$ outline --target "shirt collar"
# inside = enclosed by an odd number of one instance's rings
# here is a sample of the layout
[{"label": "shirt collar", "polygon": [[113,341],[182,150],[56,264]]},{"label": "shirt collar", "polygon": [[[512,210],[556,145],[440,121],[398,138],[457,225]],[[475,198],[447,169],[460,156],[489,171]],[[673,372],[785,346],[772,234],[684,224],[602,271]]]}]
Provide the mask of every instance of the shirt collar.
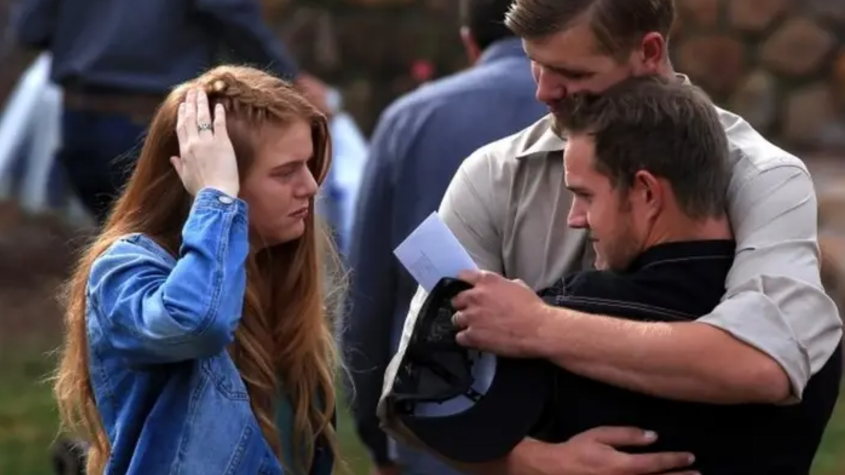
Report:
[{"label": "shirt collar", "polygon": [[[565,138],[560,136],[553,130],[554,118],[552,114],[548,114],[544,119],[541,126],[545,129],[536,141],[526,143],[521,151],[517,153],[516,158],[519,159],[527,157],[531,155],[545,153],[545,154],[562,152],[566,143]],[[685,84],[692,84],[687,75],[676,73],[675,77],[680,80]]]},{"label": "shirt collar", "polygon": [[538,126],[543,130],[539,137],[533,142],[529,141],[524,144],[522,150],[517,153],[516,158],[521,159],[536,154],[546,154],[559,152],[563,151],[565,144],[565,138],[561,137],[553,130],[554,118],[553,114],[547,114]]},{"label": "shirt collar", "polygon": [[677,241],[658,244],[646,250],[631,262],[626,271],[633,272],[648,266],[655,264],[669,262],[681,262],[685,260],[724,259],[731,259],[735,256],[736,244],[735,240],[694,240],[692,241]]},{"label": "shirt collar", "polygon": [[478,61],[479,64],[484,64],[508,58],[520,57],[527,58],[523,48],[521,39],[516,37],[509,37],[494,42],[485,48]]}]

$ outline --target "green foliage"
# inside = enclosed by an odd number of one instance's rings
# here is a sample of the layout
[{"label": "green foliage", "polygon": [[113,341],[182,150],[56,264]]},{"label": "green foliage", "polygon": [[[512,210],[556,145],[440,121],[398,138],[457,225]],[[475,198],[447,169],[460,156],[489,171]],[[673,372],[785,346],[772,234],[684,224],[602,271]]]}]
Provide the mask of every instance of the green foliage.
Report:
[{"label": "green foliage", "polygon": [[[57,427],[56,412],[49,384],[46,380],[54,366],[54,358],[48,354],[49,346],[28,344],[26,349],[14,349],[3,343],[4,350],[0,350],[0,429],[0,475],[53,475],[50,467],[49,448],[56,436]],[[845,462],[845,390],[842,402],[838,407],[817,457],[813,475],[839,475]],[[368,455],[356,438],[351,420],[347,412],[342,410],[339,420],[339,436],[341,440],[343,455],[349,466],[351,475],[365,475],[369,473]]]}]

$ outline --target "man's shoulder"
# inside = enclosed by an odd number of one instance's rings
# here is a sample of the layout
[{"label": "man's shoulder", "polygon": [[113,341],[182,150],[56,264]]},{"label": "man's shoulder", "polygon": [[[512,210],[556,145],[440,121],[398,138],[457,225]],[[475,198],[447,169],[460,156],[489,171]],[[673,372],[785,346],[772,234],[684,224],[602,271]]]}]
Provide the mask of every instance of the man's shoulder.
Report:
[{"label": "man's shoulder", "polygon": [[563,141],[555,135],[552,129],[554,118],[550,114],[544,116],[529,126],[515,133],[489,143],[479,148],[468,157],[461,166],[468,171],[482,167],[501,171],[515,168],[520,161],[526,159],[532,159],[540,155],[544,155],[553,149],[562,150]]},{"label": "man's shoulder", "polygon": [[653,269],[645,269],[634,272],[617,272],[606,270],[588,270],[571,274],[549,288],[542,290],[539,295],[547,304],[593,314],[606,315],[632,320],[655,321],[689,321],[697,319],[702,308],[712,309],[718,299],[710,303],[707,298],[697,302],[688,301],[689,297],[697,293],[691,287],[704,282],[679,284],[671,278],[672,274]]},{"label": "man's shoulder", "polygon": [[[538,199],[544,202],[559,199],[558,190],[553,186],[549,188],[547,177],[562,173],[562,159],[549,160],[550,152],[563,150],[562,140],[554,134],[552,127],[554,119],[551,115],[546,115],[522,130],[486,144],[478,148],[463,160],[453,178],[444,202],[458,202],[464,200],[464,194],[468,192],[476,196],[474,201],[487,208],[489,213],[496,216],[493,220],[500,230],[508,226],[508,222],[515,218],[509,209],[514,200],[529,200]],[[526,180],[515,180],[519,175]],[[549,220],[543,219],[546,225]]]},{"label": "man's shoulder", "polygon": [[440,78],[424,84],[413,90],[401,96],[388,106],[383,115],[383,120],[395,119],[405,116],[418,116],[420,111],[432,111],[444,109],[464,108],[468,102],[481,101],[482,105],[489,102],[491,93],[499,95],[501,100],[510,97],[515,101],[534,102],[531,74],[526,65],[525,72],[517,71],[516,75],[525,77],[516,77],[511,82],[490,80],[490,68],[475,67]]},{"label": "man's shoulder", "polygon": [[674,309],[658,306],[653,298],[646,298],[644,294],[651,293],[645,284],[648,279],[643,279],[636,273],[619,273],[607,270],[586,270],[571,274],[538,293],[547,304],[583,312],[634,319],[671,315],[676,316]]},{"label": "man's shoulder", "polygon": [[734,171],[742,170],[743,174],[749,178],[765,171],[780,167],[791,167],[800,169],[807,173],[807,167],[801,159],[771,142],[756,130],[752,125],[739,115],[724,109],[718,108],[719,116],[728,139]]},{"label": "man's shoulder", "polygon": [[606,300],[625,301],[632,302],[637,300],[639,284],[636,274],[617,273],[609,270],[584,270],[566,275],[551,286],[539,291],[538,294],[543,300],[552,305],[563,306],[571,302],[596,302]]}]

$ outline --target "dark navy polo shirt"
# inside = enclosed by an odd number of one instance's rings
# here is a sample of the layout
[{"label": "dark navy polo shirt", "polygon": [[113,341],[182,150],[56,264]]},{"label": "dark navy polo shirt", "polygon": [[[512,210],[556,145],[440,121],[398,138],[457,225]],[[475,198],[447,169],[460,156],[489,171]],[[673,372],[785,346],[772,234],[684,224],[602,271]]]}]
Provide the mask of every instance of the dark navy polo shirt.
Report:
[{"label": "dark navy polo shirt", "polygon": [[[559,369],[556,376],[553,401],[549,404],[550,423],[538,437],[548,441],[563,441],[589,429],[601,426],[633,426],[655,431],[659,434],[658,442],[644,448],[626,450],[632,452],[689,451],[696,456],[695,469],[706,475],[804,475],[808,473],[839,393],[842,368],[841,353],[837,351],[818,374],[811,379],[799,404],[781,406],[760,404],[720,405],[676,401],[647,395],[612,386]],[[641,321],[693,321],[713,310],[725,294],[725,280],[733,262],[735,243],[731,241],[690,241],[662,244],[651,248],[636,259],[625,272],[591,271],[571,275],[540,294],[548,303],[590,313]]]}]

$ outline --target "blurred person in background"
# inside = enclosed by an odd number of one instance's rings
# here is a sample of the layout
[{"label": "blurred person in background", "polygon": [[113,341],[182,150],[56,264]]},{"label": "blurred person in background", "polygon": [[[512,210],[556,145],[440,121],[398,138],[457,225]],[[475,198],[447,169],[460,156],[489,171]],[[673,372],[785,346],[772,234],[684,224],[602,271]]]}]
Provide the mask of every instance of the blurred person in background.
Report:
[{"label": "blurred person in background", "polygon": [[18,0],[13,19],[18,40],[25,46],[49,52],[52,57],[51,80],[62,88],[64,98],[61,125],[62,144],[56,155],[73,189],[89,212],[102,224],[134,164],[135,149],[156,109],[172,87],[192,78],[216,64],[221,58],[265,69],[282,78],[295,81],[319,108],[325,108],[325,86],[314,78],[300,72],[295,61],[263,21],[260,0],[146,0],[140,3],[117,0]]},{"label": "blurred person in background", "polygon": [[243,67],[219,67],[173,90],[153,118],[133,174],[99,235],[84,253],[68,287],[65,340],[54,389],[65,428],[81,431],[89,445],[88,474],[205,474],[330,475],[336,462],[335,411],[335,375],[339,362],[331,323],[325,312],[321,261],[330,244],[314,216],[314,197],[331,164],[327,119],[289,84],[262,71]]},{"label": "blurred person in background", "polygon": [[[443,219],[483,272],[466,277],[477,289],[470,309],[459,309],[470,319],[458,340],[463,344],[504,356],[537,355],[579,375],[619,387],[682,401],[781,404],[793,404],[801,400],[809,380],[836,354],[843,330],[836,306],[826,294],[820,280],[816,191],[803,161],[768,141],[741,117],[718,107],[719,120],[729,139],[731,174],[727,195],[728,216],[737,242],[735,259],[726,280],[726,296],[713,311],[693,322],[620,324],[614,319],[531,303],[536,295],[525,288],[545,289],[563,276],[594,265],[596,239],[586,230],[567,228],[567,209],[592,196],[577,196],[564,187],[562,155],[567,143],[556,119],[562,101],[571,93],[586,92],[599,94],[628,77],[656,74],[675,81],[690,82],[672,68],[668,50],[675,13],[674,0],[515,0],[505,22],[523,41],[536,83],[536,99],[549,107],[548,116],[514,135],[480,148],[463,161],[438,208]],[[596,439],[546,445],[526,438],[499,467],[521,466],[524,473],[610,474],[641,475],[655,470],[619,470],[618,464],[632,441]],[[427,294],[421,287],[414,298],[406,325],[412,326]],[[387,370],[386,387],[391,386],[400,360],[396,358]],[[538,335],[531,318],[542,318],[544,334]],[[484,467],[478,473],[491,474],[494,468]],[[602,459],[588,456],[604,452]]]},{"label": "blurred person in background", "polygon": [[401,267],[391,252],[426,216],[436,209],[450,180],[464,158],[483,144],[509,135],[535,121],[545,113],[545,107],[534,100],[530,64],[518,39],[502,23],[511,0],[460,0],[460,37],[472,68],[427,84],[397,100],[381,115],[370,144],[370,151],[358,200],[349,251],[350,285],[349,309],[343,343],[354,386],[352,406],[358,434],[370,451],[377,474],[436,475],[457,473],[435,459],[405,446],[389,446],[387,436],[381,431],[375,409],[381,392],[384,370],[397,346],[401,330],[416,283]]},{"label": "blurred person in background", "polygon": [[343,109],[342,95],[331,87],[327,95],[330,115],[329,125],[332,138],[332,166],[318,196],[317,203],[317,212],[332,229],[336,244],[344,256],[348,255],[348,250],[357,199],[368,155],[368,142],[352,116]]}]

